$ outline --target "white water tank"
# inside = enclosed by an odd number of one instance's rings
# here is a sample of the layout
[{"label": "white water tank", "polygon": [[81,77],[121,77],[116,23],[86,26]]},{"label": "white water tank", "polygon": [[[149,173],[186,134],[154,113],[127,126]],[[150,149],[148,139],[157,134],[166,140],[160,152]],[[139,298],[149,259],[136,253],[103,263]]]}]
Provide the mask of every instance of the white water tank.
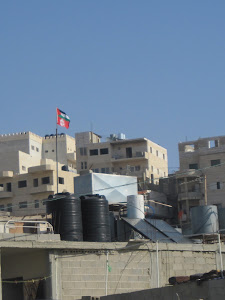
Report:
[{"label": "white water tank", "polygon": [[144,209],[144,199],[143,195],[130,195],[128,196],[127,197],[127,217],[131,219],[143,219],[145,218]]}]

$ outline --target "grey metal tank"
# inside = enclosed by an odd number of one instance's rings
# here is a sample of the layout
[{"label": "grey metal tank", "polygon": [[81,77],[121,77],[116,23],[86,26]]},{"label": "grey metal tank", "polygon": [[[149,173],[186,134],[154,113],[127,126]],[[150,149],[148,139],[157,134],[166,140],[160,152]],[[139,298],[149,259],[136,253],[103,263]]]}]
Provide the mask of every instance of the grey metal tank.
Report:
[{"label": "grey metal tank", "polygon": [[225,232],[225,208],[221,207],[218,207],[218,211],[219,225],[219,229],[223,235]]},{"label": "grey metal tank", "polygon": [[217,206],[213,205],[207,205],[205,206],[199,206],[191,208],[191,213],[192,233],[195,234],[206,234],[218,232],[219,228],[218,223],[218,213]]}]

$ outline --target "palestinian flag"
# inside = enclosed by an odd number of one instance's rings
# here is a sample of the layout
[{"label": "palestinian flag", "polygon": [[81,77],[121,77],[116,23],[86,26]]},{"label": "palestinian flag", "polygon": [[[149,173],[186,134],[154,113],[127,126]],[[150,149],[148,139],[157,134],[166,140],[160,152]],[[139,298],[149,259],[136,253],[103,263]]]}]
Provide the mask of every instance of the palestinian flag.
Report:
[{"label": "palestinian flag", "polygon": [[69,127],[70,119],[68,115],[66,115],[66,113],[57,108],[57,124],[68,129]]}]

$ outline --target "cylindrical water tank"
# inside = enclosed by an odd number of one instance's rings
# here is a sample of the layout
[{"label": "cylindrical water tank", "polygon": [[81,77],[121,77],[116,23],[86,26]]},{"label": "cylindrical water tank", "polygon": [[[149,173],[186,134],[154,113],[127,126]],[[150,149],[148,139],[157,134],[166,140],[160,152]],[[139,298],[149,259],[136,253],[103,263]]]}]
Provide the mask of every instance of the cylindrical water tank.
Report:
[{"label": "cylindrical water tank", "polygon": [[143,195],[130,195],[128,196],[127,197],[127,217],[131,219],[143,219],[145,218],[144,209],[144,199]]},{"label": "cylindrical water tank", "polygon": [[87,196],[81,196],[82,219],[83,223],[83,240],[91,242],[110,242],[111,240],[110,228],[109,211],[108,202],[104,196],[94,195],[89,195]]},{"label": "cylindrical water tank", "polygon": [[204,206],[199,206],[191,208],[191,212],[192,232],[194,234],[205,234],[214,233],[218,232],[218,215],[217,206],[213,205],[208,205]]},{"label": "cylindrical water tank", "polygon": [[54,228],[54,232],[60,234],[61,240],[72,241],[82,241],[83,239],[82,221],[81,208],[81,203],[80,199],[75,197],[73,194],[65,193],[61,193],[50,197],[49,201],[47,201],[47,209],[48,213],[52,213],[52,224]]},{"label": "cylindrical water tank", "polygon": [[219,207],[218,210],[219,228],[222,234],[225,233],[225,208],[221,207]]}]

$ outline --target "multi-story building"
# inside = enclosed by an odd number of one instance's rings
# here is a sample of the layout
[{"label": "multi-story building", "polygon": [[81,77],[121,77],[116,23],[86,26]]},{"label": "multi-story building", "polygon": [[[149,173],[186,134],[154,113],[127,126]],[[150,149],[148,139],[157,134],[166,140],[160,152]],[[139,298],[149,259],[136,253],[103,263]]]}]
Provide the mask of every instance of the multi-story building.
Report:
[{"label": "multi-story building", "polygon": [[177,181],[178,201],[179,211],[182,211],[184,219],[188,221],[190,218],[190,208],[194,206],[202,205],[206,204],[211,205],[211,204],[219,206],[225,207],[225,165],[225,136],[216,136],[218,137],[201,138],[197,140],[180,143],[179,144],[180,171],[176,173]]},{"label": "multi-story building", "polygon": [[90,170],[94,172],[105,173],[111,174],[111,173],[134,176],[138,177],[138,181],[146,181],[154,183],[158,183],[160,177],[164,177],[168,175],[168,167],[167,150],[155,143],[145,138],[125,139],[124,135],[120,133],[119,138],[113,135],[105,142],[101,142],[101,136],[98,135],[92,132],[84,132],[80,133],[76,133],[75,137],[76,141],[76,148],[77,170],[80,174],[85,171]]},{"label": "multi-story building", "polygon": [[[45,201],[48,196],[57,192],[56,152],[56,135],[48,135],[42,137],[30,132],[6,135],[0,136],[0,210],[6,210],[17,216],[25,215],[40,214],[45,213]],[[75,168],[75,139],[65,134],[57,135],[58,165],[58,192],[74,192],[74,186],[73,181],[75,176],[77,176]]]}]

